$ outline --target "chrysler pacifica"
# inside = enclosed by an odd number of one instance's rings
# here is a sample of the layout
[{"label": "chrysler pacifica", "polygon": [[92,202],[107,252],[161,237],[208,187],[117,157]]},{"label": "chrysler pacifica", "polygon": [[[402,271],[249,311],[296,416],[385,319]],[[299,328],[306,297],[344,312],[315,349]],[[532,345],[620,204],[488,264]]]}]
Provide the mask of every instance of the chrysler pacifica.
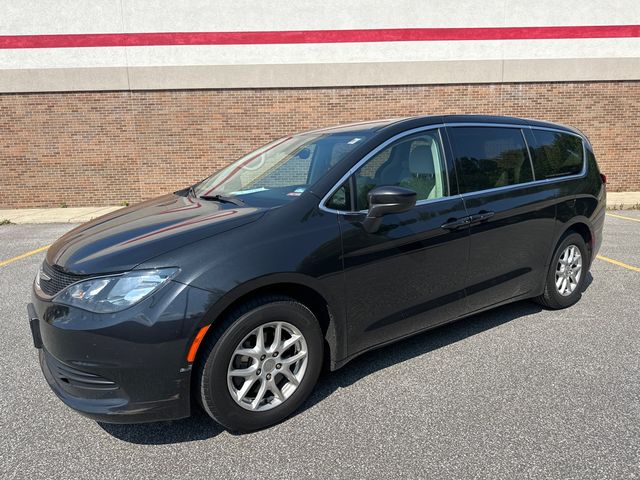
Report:
[{"label": "chrysler pacifica", "polygon": [[478,116],[434,116],[353,124],[290,135],[263,146],[193,186],[114,212],[71,230],[50,247],[34,283],[28,318],[44,375],[52,390],[71,408],[100,421],[129,423],[184,418],[198,405],[223,426],[236,431],[250,431],[276,423],[293,413],[310,394],[324,363],[334,371],[363,352],[509,302],[530,298],[553,310],[568,307],[580,299],[591,262],[601,244],[605,205],[605,176],[600,174],[590,143],[582,133],[570,127],[524,119]]}]

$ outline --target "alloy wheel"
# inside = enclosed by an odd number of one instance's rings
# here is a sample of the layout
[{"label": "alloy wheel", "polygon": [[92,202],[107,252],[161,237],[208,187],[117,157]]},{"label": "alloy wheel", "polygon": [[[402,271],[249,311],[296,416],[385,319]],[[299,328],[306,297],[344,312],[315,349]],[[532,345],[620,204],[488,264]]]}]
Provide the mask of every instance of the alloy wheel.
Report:
[{"label": "alloy wheel", "polygon": [[287,322],[278,321],[264,324],[254,329],[238,344],[231,357],[228,368],[227,381],[229,392],[236,403],[247,410],[256,411],[265,411],[276,407],[288,399],[298,388],[306,372],[308,360],[307,342],[299,329]]},{"label": "alloy wheel", "polygon": [[578,247],[572,244],[566,247],[561,254],[556,267],[555,278],[555,283],[558,293],[563,296],[568,296],[572,294],[578,286],[582,272],[582,257]]}]

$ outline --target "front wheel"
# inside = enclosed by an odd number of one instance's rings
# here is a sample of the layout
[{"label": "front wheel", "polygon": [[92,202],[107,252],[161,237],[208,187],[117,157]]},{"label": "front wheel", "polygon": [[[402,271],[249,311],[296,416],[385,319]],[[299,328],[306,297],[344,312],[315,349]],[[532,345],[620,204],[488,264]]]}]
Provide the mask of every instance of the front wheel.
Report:
[{"label": "front wheel", "polygon": [[590,260],[588,250],[582,236],[576,233],[570,233],[562,239],[555,252],[547,275],[543,294],[535,299],[539,303],[547,308],[556,309],[566,308],[576,303],[581,297],[584,284]]},{"label": "front wheel", "polygon": [[323,337],[318,321],[307,307],[289,297],[264,297],[245,304],[230,314],[222,325],[210,327],[221,329],[208,340],[198,371],[200,401],[205,410],[213,419],[232,431],[252,431],[275,424],[292,414],[306,399],[313,389],[321,369],[323,356]]}]

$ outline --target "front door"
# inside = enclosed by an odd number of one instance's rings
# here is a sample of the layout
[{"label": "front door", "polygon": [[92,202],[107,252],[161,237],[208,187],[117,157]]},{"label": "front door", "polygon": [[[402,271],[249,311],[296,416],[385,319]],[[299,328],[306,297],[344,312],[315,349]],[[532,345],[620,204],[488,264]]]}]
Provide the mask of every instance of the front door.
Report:
[{"label": "front door", "polygon": [[[440,130],[432,128],[406,135],[378,148],[353,175],[347,185],[353,212],[340,215],[340,225],[343,245],[343,257],[346,285],[349,353],[353,354],[365,349],[456,318],[464,312],[464,279],[466,274],[469,245],[468,226],[456,227],[455,222],[468,216],[460,196],[449,196],[449,177],[454,174],[447,166],[443,151]],[[368,207],[367,193],[375,187],[391,185],[407,187],[417,192],[417,205],[405,213],[385,215],[378,231],[368,234],[361,225]],[[345,190],[341,189],[340,195],[345,196]]]}]

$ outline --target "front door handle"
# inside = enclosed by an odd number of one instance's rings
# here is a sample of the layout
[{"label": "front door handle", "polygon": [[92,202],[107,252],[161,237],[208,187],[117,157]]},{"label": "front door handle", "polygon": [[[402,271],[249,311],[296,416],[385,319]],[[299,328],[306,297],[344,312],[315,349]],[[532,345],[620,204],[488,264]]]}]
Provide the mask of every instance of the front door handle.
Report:
[{"label": "front door handle", "polygon": [[487,220],[495,215],[495,212],[491,211],[482,211],[477,214],[470,216],[470,223],[473,224],[482,222]]},{"label": "front door handle", "polygon": [[470,223],[470,217],[467,217],[469,216],[458,219],[450,219],[440,227],[447,230],[455,230],[465,226],[468,226]]}]

